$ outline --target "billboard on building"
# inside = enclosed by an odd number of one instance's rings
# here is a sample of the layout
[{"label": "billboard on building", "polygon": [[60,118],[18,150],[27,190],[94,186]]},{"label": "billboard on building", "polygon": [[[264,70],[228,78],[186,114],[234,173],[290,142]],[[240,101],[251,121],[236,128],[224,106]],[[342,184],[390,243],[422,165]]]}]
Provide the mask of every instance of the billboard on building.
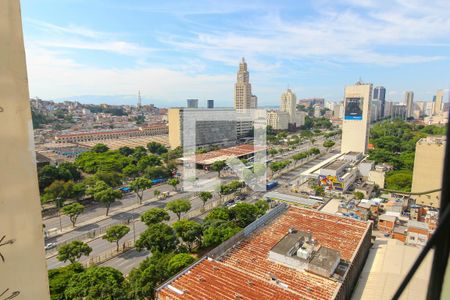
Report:
[{"label": "billboard on building", "polygon": [[363,108],[363,98],[361,97],[349,97],[345,99],[345,110],[344,119],[347,120],[362,120]]},{"label": "billboard on building", "polygon": [[340,178],[336,176],[326,175],[328,176],[323,175],[319,175],[319,179],[320,185],[322,185],[325,189],[330,190],[337,190],[341,191],[344,189],[345,185],[344,181]]}]

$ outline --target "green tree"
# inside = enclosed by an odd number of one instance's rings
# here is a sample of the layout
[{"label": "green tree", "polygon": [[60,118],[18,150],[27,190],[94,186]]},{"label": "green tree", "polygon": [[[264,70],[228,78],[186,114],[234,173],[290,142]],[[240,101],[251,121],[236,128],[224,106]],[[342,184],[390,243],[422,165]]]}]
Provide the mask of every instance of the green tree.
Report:
[{"label": "green tree", "polygon": [[155,224],[160,223],[164,221],[169,221],[170,217],[167,211],[161,208],[156,207],[148,210],[141,215],[141,221],[144,223],[148,226],[152,225],[150,224]]},{"label": "green tree", "polygon": [[92,152],[101,153],[107,152],[110,149],[104,144],[99,143],[99,144],[94,145],[91,149]]},{"label": "green tree", "polygon": [[156,252],[168,253],[176,249],[178,242],[178,240],[173,229],[168,225],[164,223],[159,223],[157,224],[150,224],[146,230],[141,234],[135,245],[137,250],[141,251],[145,248],[153,253]]},{"label": "green tree", "polygon": [[169,260],[168,265],[168,272],[171,274],[175,274],[182,270],[190,265],[195,262],[195,258],[194,258],[190,255],[186,253],[180,253],[175,255]]},{"label": "green tree", "polygon": [[283,169],[290,164],[291,161],[289,160],[285,160],[283,161],[275,162],[271,163],[269,167],[273,172],[277,172]]},{"label": "green tree", "polygon": [[[66,179],[77,181],[81,179],[81,174],[77,167],[74,163],[68,162],[63,162],[58,165],[58,169],[60,173],[61,177],[61,178]],[[66,175],[70,174],[70,176],[69,177]]]},{"label": "green tree", "polygon": [[218,245],[230,238],[239,232],[242,229],[230,221],[216,220],[208,224],[209,225],[204,229],[203,236],[203,247],[209,247]]},{"label": "green tree", "polygon": [[102,238],[108,241],[109,242],[115,242],[116,244],[116,251],[119,251],[119,242],[125,235],[129,233],[130,229],[128,226],[122,224],[118,224],[107,228],[106,233]]},{"label": "green tree", "polygon": [[107,300],[120,299],[126,299],[128,292],[128,286],[121,272],[111,267],[95,267],[86,268],[85,272],[75,274],[69,281],[65,294],[66,299],[74,299],[78,300],[85,299],[103,299]]},{"label": "green tree", "polygon": [[254,205],[258,210],[258,216],[260,216],[264,215],[269,208],[269,205],[267,201],[262,199],[261,199],[257,201],[256,201]]},{"label": "green tree", "polygon": [[205,218],[205,221],[222,220],[227,221],[231,220],[230,211],[225,207],[218,207],[213,209],[212,209]]},{"label": "green tree", "polygon": [[184,213],[188,212],[191,208],[191,204],[189,200],[187,199],[182,198],[180,199],[174,200],[170,202],[167,203],[166,208],[166,209],[171,211],[177,215],[178,220],[180,220],[182,212],[183,213]]},{"label": "green tree", "polygon": [[205,192],[200,192],[199,196],[203,203],[203,207],[204,207],[207,201],[213,197],[212,193],[207,191],[203,191]]},{"label": "green tree", "polygon": [[324,147],[328,149],[334,146],[335,144],[335,142],[331,140],[327,140],[323,142],[323,147]]},{"label": "green tree", "polygon": [[79,263],[75,262],[75,263],[62,267],[54,269],[49,270],[48,273],[49,284],[50,294],[52,300],[66,300],[64,293],[68,285],[71,278],[76,274],[84,272],[83,266]]},{"label": "green tree", "polygon": [[243,228],[245,227],[257,219],[258,216],[260,211],[259,210],[256,206],[248,203],[240,202],[230,209],[231,214],[233,218],[238,226]]},{"label": "green tree", "polygon": [[163,154],[168,152],[168,149],[163,145],[159,143],[155,142],[151,142],[147,144],[147,148],[149,151],[151,153],[159,155]]},{"label": "green tree", "polygon": [[154,195],[158,200],[161,193],[160,190],[156,189],[155,189],[153,193],[154,193]]},{"label": "green tree", "polygon": [[69,181],[65,182],[61,180],[56,180],[46,188],[45,188],[43,197],[45,201],[46,202],[50,201],[54,201],[56,206],[59,209],[57,210],[61,209],[64,204],[65,201],[73,196],[73,188],[74,184],[73,181]]},{"label": "green tree", "polygon": [[138,169],[142,171],[144,171],[147,167],[151,167],[160,166],[162,163],[159,157],[155,155],[151,154],[146,156],[145,156],[140,159],[137,164]]},{"label": "green tree", "polygon": [[106,216],[108,216],[109,211],[111,204],[117,200],[118,199],[122,198],[122,194],[121,192],[117,190],[113,190],[112,188],[108,188],[106,189],[101,191],[94,194],[94,200],[100,202],[104,204],[106,208]]},{"label": "green tree", "polygon": [[78,201],[78,200],[82,199],[85,195],[86,191],[86,187],[84,183],[82,182],[78,182],[73,185],[72,192],[72,198]]},{"label": "green tree", "polygon": [[118,149],[121,154],[125,156],[129,156],[133,154],[134,150],[127,146],[123,146],[125,147],[121,147]]},{"label": "green tree", "polygon": [[128,178],[129,178],[133,179],[139,175],[139,171],[138,167],[133,164],[130,164],[123,168],[122,173]]},{"label": "green tree", "polygon": [[320,185],[315,185],[312,187],[315,193],[315,196],[324,196],[325,194],[324,187]]},{"label": "green tree", "polygon": [[84,211],[84,207],[82,204],[78,203],[74,203],[61,207],[63,208],[59,211],[63,214],[68,216],[73,226],[74,228],[79,215]]},{"label": "green tree", "polygon": [[218,172],[218,178],[219,176],[220,178],[221,172],[226,166],[226,162],[222,160],[223,161],[217,161],[212,164],[211,167],[212,170]]},{"label": "green tree", "polygon": [[139,204],[142,204],[142,200],[144,191],[152,187],[152,181],[144,177],[139,177],[131,182],[130,185],[131,189],[135,192],[139,200]]},{"label": "green tree", "polygon": [[357,191],[353,193],[356,199],[359,200],[363,199],[364,197],[364,193],[360,192],[361,191]]},{"label": "green tree", "polygon": [[161,166],[156,166],[152,167],[147,167],[144,172],[145,175],[150,179],[163,179],[168,178],[172,175],[171,174],[170,170],[165,167]]},{"label": "green tree", "polygon": [[277,154],[278,153],[277,149],[273,148],[272,148],[268,150],[268,154],[271,156],[273,156]]},{"label": "green tree", "polygon": [[395,170],[397,171],[392,171],[387,173],[386,180],[386,189],[400,191],[409,192],[411,188],[412,178],[412,172],[408,170]]},{"label": "green tree", "polygon": [[202,227],[199,223],[189,220],[183,219],[178,221],[173,224],[173,228],[175,231],[177,236],[182,239],[187,246],[190,253],[191,252],[194,244],[200,242],[202,234]]},{"label": "green tree", "polygon": [[58,249],[58,252],[57,259],[64,262],[68,261],[73,264],[77,260],[84,255],[88,257],[92,250],[93,249],[86,244],[86,243],[76,240],[62,246]]},{"label": "green tree", "polygon": [[122,176],[120,173],[113,171],[108,171],[98,170],[95,175],[95,177],[97,180],[105,182],[108,185],[112,187],[117,187],[121,185],[122,183]]},{"label": "green tree", "polygon": [[110,188],[106,183],[100,180],[98,180],[92,177],[88,177],[86,181],[87,188],[86,193],[89,195],[93,196],[97,193],[108,189],[109,188]]},{"label": "green tree", "polygon": [[128,277],[130,284],[130,299],[154,299],[154,289],[178,271],[170,270],[168,266],[170,260],[175,256],[172,252],[168,254],[156,252],[142,261],[139,266],[131,271]]},{"label": "green tree", "polygon": [[180,182],[181,181],[177,178],[172,178],[168,180],[167,183],[173,187],[175,191],[177,190],[177,186]]}]

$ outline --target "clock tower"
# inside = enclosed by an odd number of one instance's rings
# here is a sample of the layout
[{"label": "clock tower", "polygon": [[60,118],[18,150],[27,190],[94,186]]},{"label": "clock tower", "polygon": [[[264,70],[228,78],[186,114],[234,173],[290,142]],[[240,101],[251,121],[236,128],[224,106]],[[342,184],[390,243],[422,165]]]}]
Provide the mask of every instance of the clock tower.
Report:
[{"label": "clock tower", "polygon": [[249,82],[249,73],[247,69],[247,64],[243,57],[239,65],[239,69],[237,75],[237,81],[235,85],[234,98],[234,109],[244,109],[257,108],[252,106],[252,101],[251,85]]}]

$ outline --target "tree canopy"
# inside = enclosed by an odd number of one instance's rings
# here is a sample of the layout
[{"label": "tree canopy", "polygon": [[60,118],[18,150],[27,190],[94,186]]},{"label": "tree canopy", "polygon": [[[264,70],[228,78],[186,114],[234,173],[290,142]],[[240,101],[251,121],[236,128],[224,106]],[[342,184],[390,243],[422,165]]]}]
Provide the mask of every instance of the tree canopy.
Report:
[{"label": "tree canopy", "polygon": [[177,215],[178,219],[179,221],[182,213],[184,213],[188,212],[191,208],[191,204],[189,200],[187,199],[182,198],[180,199],[174,200],[170,202],[167,203],[166,208],[166,209],[171,211]]},{"label": "tree canopy", "polygon": [[207,191],[204,191],[199,193],[199,197],[202,201],[203,202],[203,206],[205,206],[206,202],[213,197],[212,193]]},{"label": "tree canopy", "polygon": [[147,148],[149,151],[151,153],[159,155],[163,154],[168,152],[168,149],[163,145],[159,143],[155,142],[151,142],[147,144]]},{"label": "tree canopy", "polygon": [[65,245],[61,246],[58,250],[57,260],[65,262],[68,261],[71,263],[73,263],[84,255],[88,256],[92,250],[93,249],[86,244],[86,243],[76,240]]},{"label": "tree canopy", "polygon": [[178,244],[178,240],[173,229],[169,225],[162,223],[158,223],[156,224],[150,224],[146,230],[141,234],[135,245],[138,251],[142,251],[144,248],[152,252],[160,252],[167,253],[175,250]]},{"label": "tree canopy", "polygon": [[161,208],[156,208],[156,207],[148,210],[144,213],[141,216],[141,221],[143,222],[148,226],[152,225],[150,224],[155,224],[170,220],[170,217],[167,211]]},{"label": "tree canopy", "polygon": [[103,299],[107,300],[120,299],[126,299],[128,292],[128,287],[122,273],[119,271],[111,267],[97,267],[90,267],[83,272],[74,274],[69,281],[65,294],[66,299]]},{"label": "tree canopy", "polygon": [[192,251],[193,245],[196,243],[201,241],[202,231],[202,226],[198,223],[194,221],[190,220],[183,219],[178,221],[173,224],[173,228],[175,231],[177,236],[182,239],[182,240],[187,246],[189,251]]},{"label": "tree canopy", "polygon": [[73,226],[74,228],[79,215],[84,211],[84,207],[82,204],[78,203],[73,203],[65,206],[61,209],[61,213],[68,216]]},{"label": "tree canopy", "polygon": [[106,233],[102,238],[108,241],[109,242],[115,242],[116,244],[116,250],[119,251],[119,242],[130,230],[131,229],[127,226],[122,224],[119,224],[112,226],[106,230]]},{"label": "tree canopy", "polygon": [[130,187],[136,194],[139,200],[139,204],[143,203],[142,202],[143,194],[145,190],[151,188],[152,186],[152,181],[144,177],[140,177],[138,178],[137,178],[130,183]]}]

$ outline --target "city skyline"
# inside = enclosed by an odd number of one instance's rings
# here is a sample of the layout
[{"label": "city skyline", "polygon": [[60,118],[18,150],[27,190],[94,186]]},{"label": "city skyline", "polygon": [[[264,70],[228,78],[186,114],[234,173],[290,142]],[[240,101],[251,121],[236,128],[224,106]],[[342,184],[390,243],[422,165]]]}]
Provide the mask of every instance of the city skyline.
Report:
[{"label": "city skyline", "polygon": [[389,5],[390,10],[383,11],[387,4],[369,1],[359,3],[351,1],[303,3],[287,2],[280,4],[257,2],[245,3],[187,2],[180,6],[172,2],[146,4],[138,1],[126,5],[116,2],[102,2],[94,3],[77,1],[76,5],[64,4],[49,0],[38,4],[27,0],[22,3],[30,89],[30,96],[56,100],[78,99],[82,102],[135,104],[138,89],[142,94],[143,104],[153,103],[160,106],[177,106],[185,103],[185,98],[215,99],[218,106],[231,106],[233,101],[233,86],[238,63],[242,56],[246,57],[251,75],[254,94],[258,96],[259,106],[272,106],[277,104],[280,93],[288,87],[296,91],[298,98],[323,97],[328,100],[339,101],[343,98],[343,86],[356,82],[360,76],[367,82],[387,87],[387,100],[401,100],[405,90],[413,90],[417,100],[431,101],[437,89],[448,89],[449,85],[443,74],[450,64],[448,54],[449,19],[444,16],[449,4],[443,1],[431,7],[418,3]]}]

